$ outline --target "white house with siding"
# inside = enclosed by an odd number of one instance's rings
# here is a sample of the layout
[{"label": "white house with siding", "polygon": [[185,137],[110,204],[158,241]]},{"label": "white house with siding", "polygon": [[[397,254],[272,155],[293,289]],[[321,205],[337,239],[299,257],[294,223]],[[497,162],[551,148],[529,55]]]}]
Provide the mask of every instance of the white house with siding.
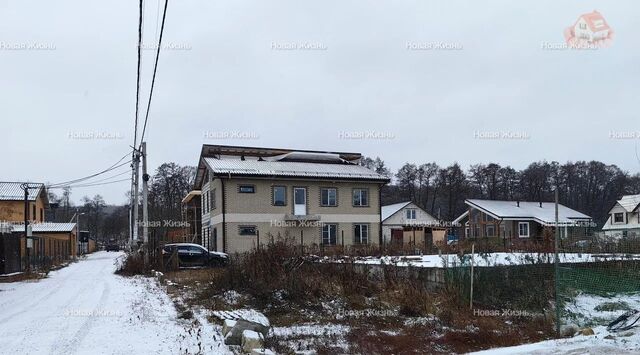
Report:
[{"label": "white house with siding", "polygon": [[626,195],[616,202],[609,212],[609,216],[602,229],[607,236],[618,237],[629,237],[640,236],[640,194],[635,195]]},{"label": "white house with siding", "polygon": [[402,245],[414,244],[418,246],[440,242],[444,240],[445,228],[441,228],[439,221],[414,203],[410,201],[407,201],[394,204],[381,206],[382,225],[382,232],[385,244],[391,243],[399,246]]}]

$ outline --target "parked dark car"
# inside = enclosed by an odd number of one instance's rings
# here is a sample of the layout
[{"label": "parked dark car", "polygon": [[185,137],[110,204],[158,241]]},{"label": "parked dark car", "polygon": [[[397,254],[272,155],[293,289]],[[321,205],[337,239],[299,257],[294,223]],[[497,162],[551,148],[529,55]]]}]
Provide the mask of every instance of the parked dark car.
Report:
[{"label": "parked dark car", "polygon": [[112,251],[116,251],[116,252],[121,250],[120,245],[116,243],[111,243],[111,242],[105,245],[105,251],[109,252]]},{"label": "parked dark car", "polygon": [[163,249],[163,255],[165,260],[168,260],[176,251],[177,253],[180,267],[192,267],[215,266],[225,266],[228,262],[228,255],[225,253],[210,251],[203,247],[197,244],[187,243],[166,244]]}]

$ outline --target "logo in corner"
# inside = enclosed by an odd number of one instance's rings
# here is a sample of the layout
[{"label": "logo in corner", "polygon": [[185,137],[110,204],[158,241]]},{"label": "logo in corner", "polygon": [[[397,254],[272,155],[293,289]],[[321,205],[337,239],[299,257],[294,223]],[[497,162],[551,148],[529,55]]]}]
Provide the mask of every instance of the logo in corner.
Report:
[{"label": "logo in corner", "polygon": [[600,12],[595,10],[592,12],[581,15],[573,25],[565,29],[564,35],[567,45],[573,48],[602,48],[611,46],[614,36],[614,32]]}]

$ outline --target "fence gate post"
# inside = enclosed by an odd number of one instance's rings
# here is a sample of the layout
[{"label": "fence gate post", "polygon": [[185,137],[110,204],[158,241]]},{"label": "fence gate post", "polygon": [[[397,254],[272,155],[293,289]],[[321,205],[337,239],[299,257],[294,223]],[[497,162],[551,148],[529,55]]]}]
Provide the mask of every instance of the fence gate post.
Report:
[{"label": "fence gate post", "polygon": [[471,262],[470,283],[470,308],[472,311],[473,307],[473,293],[474,275],[474,271],[475,251],[475,243],[473,243],[472,246]]}]

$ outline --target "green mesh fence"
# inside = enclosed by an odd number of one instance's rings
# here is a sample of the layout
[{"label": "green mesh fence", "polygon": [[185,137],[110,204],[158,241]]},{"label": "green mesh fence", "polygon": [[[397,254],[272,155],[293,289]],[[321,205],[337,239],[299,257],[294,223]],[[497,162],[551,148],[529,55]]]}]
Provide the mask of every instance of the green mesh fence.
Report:
[{"label": "green mesh fence", "polygon": [[561,324],[574,324],[580,327],[606,325],[627,311],[634,309],[640,310],[640,254],[635,254],[637,241],[622,240],[616,245],[609,241],[607,250],[603,252],[601,248],[594,248],[585,252],[577,253],[584,262],[567,263],[561,264],[558,270],[558,301],[561,311]]},{"label": "green mesh fence", "polygon": [[475,309],[509,310],[547,316],[555,320],[559,312],[560,325],[574,324],[580,327],[606,325],[628,310],[640,309],[640,240],[623,239],[615,240],[590,236],[575,240],[563,240],[559,254],[558,279],[556,284],[555,253],[518,251],[474,253],[473,283],[471,275],[471,253],[467,251],[447,260],[444,274],[446,287],[455,294],[461,303]]}]

